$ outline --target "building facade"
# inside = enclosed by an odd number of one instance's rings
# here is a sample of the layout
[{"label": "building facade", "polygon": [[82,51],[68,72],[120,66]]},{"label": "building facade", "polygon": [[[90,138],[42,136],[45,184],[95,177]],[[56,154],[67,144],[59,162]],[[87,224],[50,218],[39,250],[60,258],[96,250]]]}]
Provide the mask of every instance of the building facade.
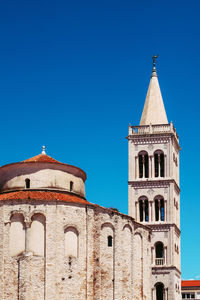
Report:
[{"label": "building facade", "polygon": [[182,299],[191,299],[195,300],[200,299],[200,280],[182,280],[181,285]]},{"label": "building facade", "polygon": [[88,202],[85,198],[85,185],[86,175],[80,168],[61,163],[50,157],[44,153],[25,161],[2,166],[0,171],[0,300],[81,300],[85,299],[94,300],[109,300],[113,299],[120,300],[146,300],[151,299],[151,264],[150,257],[151,247],[150,243],[151,235],[151,229],[137,222],[130,216],[124,215],[114,210],[104,208]]},{"label": "building facade", "polygon": [[129,179],[128,183],[129,191],[129,215],[133,217],[139,223],[146,225],[152,229],[151,248],[152,282],[152,294],[151,296],[153,300],[177,300],[181,299],[181,280],[180,257],[180,199],[179,176],[179,153],[180,149],[178,136],[172,123],[169,124],[167,118],[159,85],[154,60],[154,65],[141,119],[139,126],[129,126],[129,133],[128,137],[129,145]]}]

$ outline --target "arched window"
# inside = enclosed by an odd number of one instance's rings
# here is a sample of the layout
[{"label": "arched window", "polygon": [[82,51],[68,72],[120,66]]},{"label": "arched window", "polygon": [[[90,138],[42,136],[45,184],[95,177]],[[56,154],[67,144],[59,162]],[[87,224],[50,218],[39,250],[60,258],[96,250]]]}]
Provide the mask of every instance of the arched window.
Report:
[{"label": "arched window", "polygon": [[156,256],[155,261],[155,265],[163,265],[164,263],[164,250],[163,243],[161,242],[157,242],[155,245],[155,252]]},{"label": "arched window", "polygon": [[143,151],[141,152],[140,152],[138,157],[139,165],[139,178],[148,178],[149,176],[149,158],[147,152]]},{"label": "arched window", "polygon": [[30,248],[34,255],[40,256],[44,256],[45,254],[45,219],[44,215],[40,214],[41,213],[37,213],[33,215],[31,219],[32,220],[31,227],[31,231]]},{"label": "arched window", "polygon": [[155,221],[164,221],[165,219],[164,203],[164,199],[161,197],[157,197],[154,202],[155,204]]},{"label": "arched window", "polygon": [[77,258],[78,256],[78,233],[76,229],[76,228],[70,226],[66,228],[64,234],[65,232],[65,256],[68,257],[73,257]]},{"label": "arched window", "polygon": [[154,154],[154,163],[155,173],[155,177],[165,177],[165,169],[164,158],[164,154],[161,150],[157,150]]},{"label": "arched window", "polygon": [[73,189],[73,181],[70,181],[70,191],[74,190]]},{"label": "arched window", "polygon": [[112,245],[113,237],[109,235],[108,238],[108,247],[112,247]]},{"label": "arched window", "polygon": [[28,178],[26,179],[25,180],[25,185],[26,189],[29,189],[30,187],[30,179]]},{"label": "arched window", "polygon": [[164,300],[164,287],[163,283],[160,283],[156,284],[156,300]]},{"label": "arched window", "polygon": [[10,255],[12,256],[16,256],[22,254],[25,250],[25,235],[24,216],[21,214],[15,214],[11,217],[10,222],[11,220],[10,231],[10,237],[9,235],[10,243],[9,241]]},{"label": "arched window", "polygon": [[148,200],[145,196],[143,199],[142,197],[139,201],[139,208],[140,222],[146,221],[147,223],[149,220],[149,205]]}]

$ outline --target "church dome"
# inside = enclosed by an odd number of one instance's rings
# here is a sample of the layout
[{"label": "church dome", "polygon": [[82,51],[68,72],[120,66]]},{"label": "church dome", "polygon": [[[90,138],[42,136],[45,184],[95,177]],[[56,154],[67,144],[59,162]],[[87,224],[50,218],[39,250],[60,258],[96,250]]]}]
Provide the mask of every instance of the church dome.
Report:
[{"label": "church dome", "polygon": [[[43,153],[21,162],[8,164],[0,167],[0,193],[10,192],[11,194],[6,196],[7,198],[20,196],[20,199],[24,197],[30,197],[31,199],[38,198],[43,199],[47,196],[49,200],[54,198],[57,195],[56,199],[60,197],[62,201],[72,200],[72,196],[76,196],[85,198],[85,181],[87,177],[85,172],[79,168],[68,164],[62,163],[47,155],[43,149]],[[58,193],[66,194],[59,197]],[[48,196],[45,192],[51,192]],[[24,192],[19,194],[20,190]],[[35,193],[37,190],[37,196]]]}]

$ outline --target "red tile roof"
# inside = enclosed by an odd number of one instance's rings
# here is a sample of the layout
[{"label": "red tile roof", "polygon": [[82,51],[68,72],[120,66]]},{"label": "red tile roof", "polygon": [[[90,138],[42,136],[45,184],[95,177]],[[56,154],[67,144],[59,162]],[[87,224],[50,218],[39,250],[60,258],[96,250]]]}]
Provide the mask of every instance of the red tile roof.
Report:
[{"label": "red tile roof", "polygon": [[15,192],[11,192],[0,194],[0,201],[7,200],[27,200],[29,199],[34,200],[53,201],[57,200],[65,202],[73,203],[90,204],[87,200],[84,199],[77,196],[64,193],[57,192],[43,191],[17,191]]},{"label": "red tile roof", "polygon": [[182,280],[181,282],[181,286],[184,287],[200,287],[200,280]]},{"label": "red tile roof", "polygon": [[40,154],[38,155],[33,157],[25,160],[22,162],[47,162],[60,163],[60,164],[62,163],[49,156],[45,154]]}]

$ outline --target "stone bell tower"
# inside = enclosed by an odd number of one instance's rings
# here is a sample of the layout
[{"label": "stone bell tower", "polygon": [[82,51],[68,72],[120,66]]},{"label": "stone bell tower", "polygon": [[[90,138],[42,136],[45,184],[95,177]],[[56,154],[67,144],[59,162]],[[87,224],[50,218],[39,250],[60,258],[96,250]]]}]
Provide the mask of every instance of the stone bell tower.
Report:
[{"label": "stone bell tower", "polygon": [[129,126],[129,133],[128,137],[129,147],[129,179],[128,183],[129,197],[129,215],[135,218],[137,222],[147,225],[152,229],[151,246],[152,280],[152,300],[181,300],[181,282],[180,259],[180,199],[179,176],[179,153],[180,149],[178,136],[172,122],[168,123],[167,117],[159,85],[155,63],[157,56],[153,56],[153,69],[141,119],[139,126]]}]

